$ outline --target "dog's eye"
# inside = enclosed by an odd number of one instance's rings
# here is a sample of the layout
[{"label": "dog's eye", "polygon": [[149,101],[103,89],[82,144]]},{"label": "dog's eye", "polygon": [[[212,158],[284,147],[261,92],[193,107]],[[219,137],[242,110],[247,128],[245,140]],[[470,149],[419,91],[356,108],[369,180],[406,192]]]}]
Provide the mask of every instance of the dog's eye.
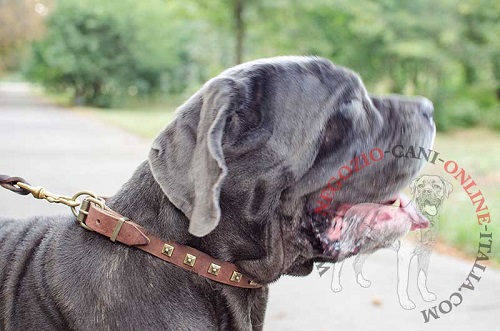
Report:
[{"label": "dog's eye", "polygon": [[424,184],[419,184],[418,187],[420,189],[422,189],[424,186]]},{"label": "dog's eye", "polygon": [[438,185],[434,184],[433,187],[434,189],[439,190],[442,188]]}]

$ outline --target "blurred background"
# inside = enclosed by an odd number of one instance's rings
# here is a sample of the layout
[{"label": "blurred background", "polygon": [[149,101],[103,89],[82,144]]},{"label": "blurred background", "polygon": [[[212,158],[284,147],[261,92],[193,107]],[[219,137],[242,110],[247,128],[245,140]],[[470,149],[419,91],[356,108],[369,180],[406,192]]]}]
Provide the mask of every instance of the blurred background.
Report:
[{"label": "blurred background", "polygon": [[165,0],[136,1],[128,0],[0,0],[0,73],[5,77],[19,76],[42,85],[51,93],[63,95],[68,103],[110,108],[147,108],[154,102],[175,104],[198,89],[201,84],[224,69],[238,63],[258,58],[290,54],[323,56],[360,73],[371,93],[423,94],[434,101],[439,130],[446,130],[480,125],[500,131],[499,103],[500,93],[500,2],[492,0],[422,0],[416,1],[370,0],[365,1],[333,0],[300,1],[296,0],[185,0],[181,1]]},{"label": "blurred background", "polygon": [[[206,81],[226,68],[245,61],[263,57],[294,54],[323,56],[359,72],[371,94],[396,93],[426,96],[434,102],[438,130],[437,151],[460,163],[479,183],[488,201],[500,201],[500,170],[495,166],[500,160],[500,78],[500,2],[491,0],[423,0],[415,1],[369,0],[364,1],[334,0],[301,1],[289,0],[187,0],[179,1],[85,0],[0,0],[0,81],[28,81],[36,84],[38,92],[53,102],[97,117],[150,140],[171,119],[174,110]],[[471,237],[469,225],[460,231],[456,225],[463,212],[456,206],[444,214],[451,228],[442,229],[444,241],[470,253],[476,250],[476,236]],[[461,199],[464,210],[473,208]],[[494,253],[500,259],[500,243]],[[490,203],[494,215],[500,210]]]},{"label": "blurred background", "polygon": [[[369,91],[376,94],[395,93],[426,96],[434,102],[438,132],[435,148],[446,159],[453,159],[470,174],[485,196],[492,218],[490,230],[500,234],[500,226],[496,218],[500,213],[500,79],[500,0],[430,0],[408,1],[386,0],[320,0],[310,1],[288,0],[163,0],[134,1],[130,0],[0,0],[0,81],[4,84],[24,84],[46,101],[79,115],[83,114],[149,141],[172,118],[174,110],[206,81],[226,68],[252,59],[281,55],[319,55],[359,72]],[[471,261],[477,251],[479,229],[472,205],[458,183],[434,166],[428,166],[423,173],[443,174],[455,187],[442,212],[438,248],[443,252]],[[500,260],[500,240],[494,240],[492,254],[497,267]]]}]

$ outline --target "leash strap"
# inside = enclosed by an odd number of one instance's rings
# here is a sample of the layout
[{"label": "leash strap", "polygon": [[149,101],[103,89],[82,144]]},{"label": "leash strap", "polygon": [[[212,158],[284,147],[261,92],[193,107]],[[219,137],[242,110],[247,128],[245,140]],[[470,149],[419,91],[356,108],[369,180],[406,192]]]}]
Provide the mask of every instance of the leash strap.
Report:
[{"label": "leash strap", "polygon": [[30,194],[30,192],[16,185],[20,182],[23,183],[27,183],[23,178],[19,177],[11,177],[7,175],[0,174],[0,186],[13,192],[22,195],[26,195]]}]

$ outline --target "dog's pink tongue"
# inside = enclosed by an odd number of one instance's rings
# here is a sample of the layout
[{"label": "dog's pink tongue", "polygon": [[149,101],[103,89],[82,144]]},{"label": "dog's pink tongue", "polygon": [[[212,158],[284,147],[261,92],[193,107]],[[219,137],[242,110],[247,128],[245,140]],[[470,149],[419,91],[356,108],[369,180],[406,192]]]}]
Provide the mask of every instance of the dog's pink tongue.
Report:
[{"label": "dog's pink tongue", "polygon": [[428,219],[423,216],[420,211],[416,209],[410,198],[404,194],[400,194],[398,197],[401,202],[401,207],[408,215],[411,220],[412,224],[410,231],[429,227],[430,223]]}]

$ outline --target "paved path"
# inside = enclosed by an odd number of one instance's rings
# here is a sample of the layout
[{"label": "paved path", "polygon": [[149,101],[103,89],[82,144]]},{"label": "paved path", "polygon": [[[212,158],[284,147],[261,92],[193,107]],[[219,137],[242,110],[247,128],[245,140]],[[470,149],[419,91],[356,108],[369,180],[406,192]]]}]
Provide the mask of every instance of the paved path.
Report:
[{"label": "paved path", "polygon": [[[331,269],[321,277],[316,272],[305,278],[284,277],[278,283],[271,285],[265,330],[446,330],[500,330],[500,272],[488,268],[482,276],[474,291],[463,290],[463,303],[448,313],[424,325],[421,310],[432,307],[456,292],[472,268],[473,261],[463,261],[444,256],[433,254],[429,271],[429,288],[437,293],[438,299],[434,304],[423,303],[416,288],[415,270],[411,271],[410,296],[418,307],[411,311],[404,311],[398,304],[396,293],[396,257],[392,251],[385,250],[374,254],[365,264],[365,275],[373,282],[371,287],[363,289],[356,284],[350,261],[345,264],[342,276],[343,291],[335,294],[330,289]],[[103,195],[111,195],[127,180],[137,165],[146,158],[150,143],[117,129],[106,126],[95,119],[64,110],[43,102],[29,93],[27,86],[16,84],[0,84],[0,173],[22,176],[36,184],[43,184],[47,189],[60,193],[72,193],[82,189],[91,189]],[[40,214],[68,213],[66,207],[53,205],[0,190],[0,213],[4,216],[21,217]],[[449,308],[443,303],[442,309]]]}]

